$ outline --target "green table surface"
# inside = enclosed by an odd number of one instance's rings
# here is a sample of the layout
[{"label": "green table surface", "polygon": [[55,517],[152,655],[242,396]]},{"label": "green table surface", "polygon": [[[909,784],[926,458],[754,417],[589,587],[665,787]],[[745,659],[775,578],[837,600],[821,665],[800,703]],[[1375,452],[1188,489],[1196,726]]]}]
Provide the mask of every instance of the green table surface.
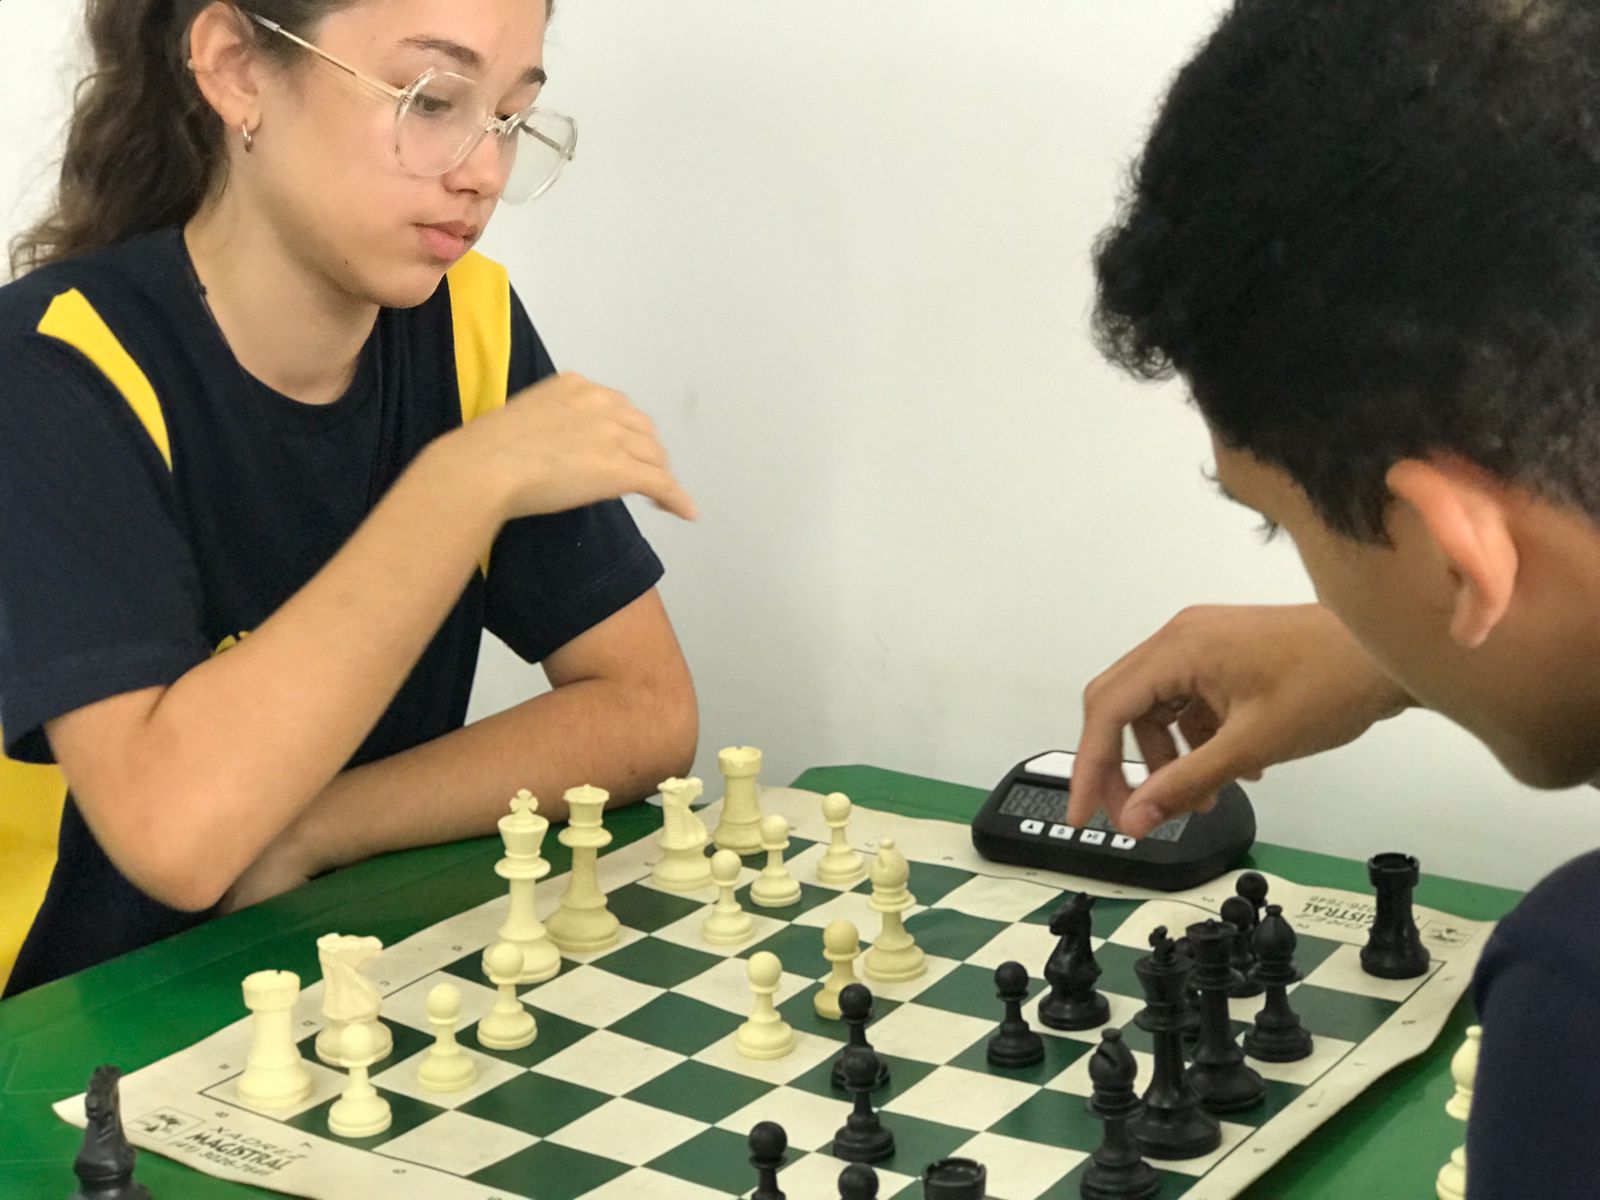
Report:
[{"label": "green table surface", "polygon": [[[70,1168],[82,1135],[55,1116],[50,1105],[83,1089],[95,1065],[111,1062],[132,1073],[245,1016],[239,988],[244,975],[268,967],[294,970],[309,981],[320,977],[314,939],[331,928],[376,935],[389,944],[498,894],[505,886],[491,868],[503,851],[497,838],[392,854],[324,877],[297,891],[0,1003],[0,1198],[62,1200],[76,1185]],[[1472,1018],[1465,998],[1430,1051],[1393,1071],[1327,1123],[1245,1194],[1251,1200],[1287,1197],[1426,1199],[1434,1195],[1434,1175],[1462,1138],[1462,1126],[1442,1111],[1453,1089],[1447,1065]],[[819,792],[844,791],[857,803],[910,816],[969,821],[985,796],[975,789],[862,765],[809,769],[794,785]],[[1303,884],[1367,891],[1363,863],[1258,843],[1249,865]],[[147,1151],[139,1155],[138,1176],[158,1200],[230,1200],[277,1195],[202,1175]],[[1425,875],[1416,895],[1418,903],[1468,918],[1499,919],[1521,898],[1512,890]],[[607,816],[618,846],[658,829],[659,810],[641,804]],[[557,875],[569,867],[568,851],[550,839],[546,852]]]}]

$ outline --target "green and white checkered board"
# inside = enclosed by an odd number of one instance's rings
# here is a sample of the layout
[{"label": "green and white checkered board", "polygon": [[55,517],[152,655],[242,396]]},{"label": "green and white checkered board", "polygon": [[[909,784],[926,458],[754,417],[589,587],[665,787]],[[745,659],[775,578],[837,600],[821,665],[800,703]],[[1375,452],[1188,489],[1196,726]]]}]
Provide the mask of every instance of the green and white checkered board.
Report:
[{"label": "green and white checkered board", "polygon": [[[248,1018],[122,1081],[122,1112],[133,1143],[215,1175],[318,1200],[365,1196],[422,1200],[703,1200],[745,1194],[755,1185],[744,1135],[759,1120],[784,1126],[791,1150],[779,1182],[793,1200],[836,1198],[841,1163],[828,1150],[851,1105],[828,1078],[846,1028],[815,1016],[811,999],[828,973],[820,930],[836,917],[854,920],[868,943],[878,928],[866,882],[843,890],[814,882],[826,834],[815,794],[764,788],[763,807],[791,819],[790,869],[802,883],[802,900],[785,910],[754,909],[757,935],[740,947],[710,947],[698,934],[712,892],[687,896],[660,891],[647,881],[658,850],[652,837],[601,858],[600,878],[624,930],[613,950],[564,960],[558,977],[522,992],[538,1019],[538,1039],[521,1051],[484,1050],[474,1032],[496,995],[480,974],[480,954],[506,916],[504,896],[390,946],[369,968],[381,989],[395,1050],[371,1075],[393,1109],[393,1127],[373,1139],[341,1140],[327,1133],[327,1115],[345,1077],[314,1060],[321,984],[306,987],[293,1014],[315,1085],[311,1097],[286,1113],[253,1113],[235,1090],[250,1040]],[[965,827],[857,809],[850,833],[863,849],[890,835],[911,861],[910,887],[918,901],[905,923],[929,957],[927,973],[905,984],[871,984],[878,1004],[869,1039],[890,1064],[891,1084],[875,1098],[896,1139],[896,1155],[879,1167],[882,1198],[921,1196],[917,1178],[926,1163],[955,1154],[985,1162],[995,1200],[1073,1199],[1102,1127],[1086,1112],[1089,1058],[1100,1032],[1054,1033],[1035,1019],[1043,966],[1055,942],[1046,926],[1064,891],[1093,890],[1101,988],[1139,1061],[1141,1089],[1151,1073],[1150,1037],[1131,1023],[1142,1002],[1133,966],[1158,923],[1175,931],[1217,912],[1234,876],[1171,897],[988,863],[975,856]],[[1430,1044],[1466,985],[1490,926],[1420,909],[1417,917],[1435,964],[1426,979],[1390,983],[1365,976],[1356,958],[1373,912],[1370,897],[1304,888],[1272,878],[1272,894],[1300,933],[1293,1004],[1316,1039],[1312,1057],[1296,1064],[1254,1064],[1269,1081],[1265,1105],[1225,1120],[1222,1149],[1201,1159],[1159,1164],[1163,1199],[1222,1200],[1238,1192],[1389,1068]],[[442,980],[463,992],[461,1042],[480,1068],[471,1088],[445,1096],[419,1088],[415,1072],[431,1041],[424,998]],[[1030,968],[1030,1023],[1045,1034],[1046,1061],[1014,1072],[988,1067],[984,1047],[1000,1016],[992,970],[1009,958]],[[784,965],[777,1005],[798,1034],[789,1056],[761,1063],[738,1055],[731,1036],[751,1008],[745,961],[757,950],[772,950]],[[540,915],[555,909],[564,879],[539,885]],[[1231,1001],[1240,1033],[1261,1000]],[[64,1118],[83,1124],[81,1096],[57,1106]],[[760,859],[750,858],[740,886],[746,896]]]}]

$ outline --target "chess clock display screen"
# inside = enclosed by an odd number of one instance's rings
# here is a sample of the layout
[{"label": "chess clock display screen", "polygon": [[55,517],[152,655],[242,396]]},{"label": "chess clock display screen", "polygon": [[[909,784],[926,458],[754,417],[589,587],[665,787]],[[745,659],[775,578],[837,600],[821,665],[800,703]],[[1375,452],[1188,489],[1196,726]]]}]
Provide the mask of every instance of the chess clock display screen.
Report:
[{"label": "chess clock display screen", "polygon": [[[1068,794],[1063,790],[1017,781],[1010,787],[998,809],[1000,815],[1051,822],[1062,822],[1065,818]],[[1181,837],[1193,814],[1186,813],[1165,823],[1146,835],[1149,839],[1176,843]],[[1087,828],[1111,832],[1116,832],[1102,810],[1089,821]]]}]

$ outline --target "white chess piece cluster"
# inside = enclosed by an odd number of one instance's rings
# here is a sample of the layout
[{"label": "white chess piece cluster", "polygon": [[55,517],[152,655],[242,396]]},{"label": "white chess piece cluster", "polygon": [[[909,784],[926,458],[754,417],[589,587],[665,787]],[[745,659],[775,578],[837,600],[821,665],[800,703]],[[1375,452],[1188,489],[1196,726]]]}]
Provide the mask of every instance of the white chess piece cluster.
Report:
[{"label": "white chess piece cluster", "polygon": [[[1455,1119],[1466,1121],[1469,1117],[1482,1036],[1482,1026],[1473,1026],[1468,1028],[1464,1042],[1452,1058],[1450,1068],[1455,1087],[1454,1093],[1446,1105],[1446,1112]],[[1464,1146],[1453,1150],[1449,1160],[1439,1171],[1436,1180],[1436,1194],[1439,1200],[1465,1200],[1467,1192],[1467,1175],[1466,1154]]]}]

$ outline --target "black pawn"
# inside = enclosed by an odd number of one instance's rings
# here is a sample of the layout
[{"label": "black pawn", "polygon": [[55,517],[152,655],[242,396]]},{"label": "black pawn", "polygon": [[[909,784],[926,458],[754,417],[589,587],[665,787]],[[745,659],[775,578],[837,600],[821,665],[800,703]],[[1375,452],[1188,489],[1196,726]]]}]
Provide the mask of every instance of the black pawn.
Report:
[{"label": "black pawn", "polygon": [[121,1071],[115,1066],[101,1066],[94,1071],[85,1098],[87,1125],[82,1146],[72,1165],[80,1185],[69,1200],[151,1200],[148,1189],[133,1180],[136,1152],[126,1138],[120,1116],[119,1082]]},{"label": "black pawn", "polygon": [[1130,1133],[1144,1153],[1152,1158],[1183,1159],[1205,1155],[1220,1146],[1221,1135],[1219,1119],[1204,1110],[1184,1075],[1183,1034],[1188,1008],[1187,991],[1192,962],[1178,954],[1164,927],[1159,927],[1151,934],[1152,953],[1134,963],[1147,1002],[1139,1024],[1153,1034],[1154,1067],[1152,1080],[1144,1096],[1143,1110],[1130,1119]]},{"label": "black pawn", "polygon": [[1243,1043],[1246,1054],[1264,1062],[1289,1062],[1309,1057],[1312,1049],[1312,1038],[1290,1006],[1285,988],[1299,977],[1293,959],[1297,938],[1291,926],[1282,916],[1281,905],[1269,905],[1253,939],[1257,959],[1255,978],[1264,985],[1266,998],[1252,1029],[1246,1032]]},{"label": "black pawn", "polygon": [[1257,872],[1249,871],[1241,873],[1236,881],[1235,888],[1237,895],[1251,903],[1253,911],[1252,929],[1260,923],[1268,891],[1268,885],[1264,876]]},{"label": "black pawn", "polygon": [[1095,960],[1092,944],[1092,909],[1095,898],[1079,892],[1053,915],[1049,926],[1050,932],[1059,939],[1044,968],[1044,975],[1052,990],[1040,1003],[1039,1018],[1044,1025],[1059,1030],[1081,1030],[1099,1027],[1109,1019],[1109,1001],[1094,987],[1103,971]]},{"label": "black pawn", "polygon": [[1028,1026],[1020,1010],[1027,999],[1028,976],[1025,968],[1019,962],[1009,961],[997,967],[994,977],[998,998],[1004,1002],[1005,1013],[997,1031],[987,1044],[987,1059],[990,1065],[1007,1068],[1019,1068],[1034,1065],[1044,1060],[1045,1050],[1042,1037]]},{"label": "black pawn", "polygon": [[[866,1038],[866,1027],[873,1015],[873,996],[865,985],[857,983],[848,985],[838,994],[842,1022],[849,1028],[849,1038],[845,1049],[836,1057],[830,1073],[831,1085],[840,1090],[848,1090],[844,1072],[845,1055],[852,1048],[872,1050]],[[889,1066],[882,1056],[876,1056],[878,1065],[878,1078],[872,1090],[879,1090],[889,1083]]]},{"label": "black pawn", "polygon": [[893,1133],[882,1124],[872,1105],[871,1098],[878,1072],[877,1055],[871,1049],[850,1046],[842,1055],[847,1087],[854,1097],[854,1107],[845,1125],[836,1132],[832,1147],[834,1156],[850,1162],[875,1163],[892,1156],[895,1146]]},{"label": "black pawn", "polygon": [[1236,928],[1229,964],[1235,974],[1227,992],[1230,998],[1248,998],[1261,994],[1262,986],[1253,977],[1255,958],[1252,946],[1253,935],[1257,922],[1254,910],[1250,902],[1241,896],[1233,896],[1224,901],[1221,907],[1221,918]]},{"label": "black pawn", "polygon": [[785,1200],[785,1193],[778,1188],[777,1173],[786,1161],[787,1137],[782,1127],[775,1122],[763,1121],[753,1127],[748,1136],[751,1165],[758,1170],[758,1183],[749,1200]]},{"label": "black pawn", "polygon": [[974,1160],[965,1158],[945,1158],[928,1165],[922,1174],[923,1200],[986,1200],[987,1168]]},{"label": "black pawn", "polygon": [[845,1167],[838,1180],[840,1200],[876,1200],[879,1190],[879,1180],[873,1168],[863,1163],[851,1163]]},{"label": "black pawn", "polygon": [[1137,1063],[1117,1029],[1106,1029],[1089,1065],[1093,1093],[1088,1104],[1089,1111],[1104,1123],[1104,1138],[1081,1179],[1080,1194],[1087,1200],[1146,1200],[1157,1192],[1160,1178],[1141,1156],[1127,1129],[1128,1121],[1143,1108],[1134,1091]]},{"label": "black pawn", "polygon": [[1360,952],[1361,965],[1366,973],[1384,979],[1408,979],[1427,974],[1430,958],[1421,943],[1412,908],[1412,895],[1420,875],[1419,863],[1415,857],[1398,853],[1382,853],[1368,860],[1368,874],[1376,894],[1376,915],[1367,943]]},{"label": "black pawn", "polygon": [[1201,1029],[1187,1077],[1207,1112],[1229,1115],[1261,1104],[1266,1090],[1262,1076],[1244,1062],[1244,1053],[1234,1039],[1227,992],[1234,975],[1229,961],[1237,929],[1227,922],[1210,920],[1189,926],[1188,939],[1197,957],[1192,979],[1200,991]]}]

